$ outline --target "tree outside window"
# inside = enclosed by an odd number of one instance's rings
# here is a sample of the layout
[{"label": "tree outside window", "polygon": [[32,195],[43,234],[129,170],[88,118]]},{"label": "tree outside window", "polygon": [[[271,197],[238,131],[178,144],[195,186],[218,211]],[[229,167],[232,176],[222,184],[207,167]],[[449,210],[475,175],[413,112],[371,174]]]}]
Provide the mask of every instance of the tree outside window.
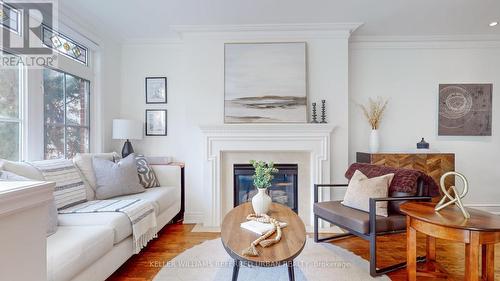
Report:
[{"label": "tree outside window", "polygon": [[89,136],[90,132],[89,123],[89,99],[90,83],[89,81],[73,75],[50,69],[44,69],[43,76],[44,102],[44,151],[45,159],[66,158],[72,158],[75,154],[89,151]]},{"label": "tree outside window", "polygon": [[20,111],[21,98],[20,85],[20,68],[2,68],[0,71],[0,158],[16,161],[20,160],[21,156],[21,125],[22,125]]}]

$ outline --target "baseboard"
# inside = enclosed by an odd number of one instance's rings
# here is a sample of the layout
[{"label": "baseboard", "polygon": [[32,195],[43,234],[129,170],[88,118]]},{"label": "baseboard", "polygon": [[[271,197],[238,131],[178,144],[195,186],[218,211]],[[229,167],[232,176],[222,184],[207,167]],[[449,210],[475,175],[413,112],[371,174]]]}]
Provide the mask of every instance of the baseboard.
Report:
[{"label": "baseboard", "polygon": [[464,204],[466,207],[473,208],[485,211],[492,213],[496,215],[500,215],[500,203],[470,203],[468,204]]},{"label": "baseboard", "polygon": [[197,224],[203,222],[204,217],[204,213],[200,212],[185,212],[184,217],[184,221],[182,221],[186,224]]}]

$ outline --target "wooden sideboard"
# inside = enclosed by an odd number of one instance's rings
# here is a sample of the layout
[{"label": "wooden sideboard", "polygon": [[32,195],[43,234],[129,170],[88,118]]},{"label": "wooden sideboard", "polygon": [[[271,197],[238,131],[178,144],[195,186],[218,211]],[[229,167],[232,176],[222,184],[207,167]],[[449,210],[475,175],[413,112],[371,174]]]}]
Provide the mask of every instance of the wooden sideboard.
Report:
[{"label": "wooden sideboard", "polygon": [[[412,169],[424,172],[433,178],[439,186],[440,178],[444,173],[455,170],[455,153],[411,152],[406,153],[404,152],[387,152],[373,153],[357,152],[356,157],[356,162],[361,163],[367,163],[398,168]],[[455,184],[454,177],[446,177],[446,186],[448,187]]]}]

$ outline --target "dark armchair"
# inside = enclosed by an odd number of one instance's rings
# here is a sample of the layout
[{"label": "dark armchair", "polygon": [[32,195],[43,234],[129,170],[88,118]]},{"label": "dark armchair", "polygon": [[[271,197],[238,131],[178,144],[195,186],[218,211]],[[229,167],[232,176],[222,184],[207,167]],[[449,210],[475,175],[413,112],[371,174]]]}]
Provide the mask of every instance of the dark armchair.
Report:
[{"label": "dark armchair", "polygon": [[[433,198],[429,194],[429,190],[425,183],[425,179],[421,177],[416,177],[414,192],[389,191],[390,196],[386,198],[370,198],[369,205],[369,213],[359,210],[344,206],[338,201],[334,201],[318,202],[318,196],[320,188],[347,186],[347,184],[318,184],[314,185],[314,238],[315,242],[321,242],[341,238],[351,235],[355,235],[369,241],[370,243],[370,275],[375,277],[405,267],[407,262],[400,263],[383,268],[377,268],[376,259],[376,236],[406,232],[406,217],[399,210],[399,205],[406,201],[429,201]],[[320,239],[318,231],[320,218],[339,227],[349,232],[329,237]],[[381,201],[388,201],[388,217],[376,216],[376,202]],[[418,257],[418,261],[425,261],[425,257]],[[397,172],[394,177],[398,176]],[[379,165],[376,169],[380,169]]]}]

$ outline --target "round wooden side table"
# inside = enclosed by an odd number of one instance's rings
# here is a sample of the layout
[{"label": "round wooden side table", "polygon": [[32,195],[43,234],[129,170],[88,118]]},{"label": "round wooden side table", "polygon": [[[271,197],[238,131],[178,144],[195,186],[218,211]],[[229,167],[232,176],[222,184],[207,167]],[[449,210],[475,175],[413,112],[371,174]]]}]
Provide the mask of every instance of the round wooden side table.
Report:
[{"label": "round wooden side table", "polygon": [[[438,277],[447,277],[446,270],[436,262],[436,252],[435,248],[436,238],[458,242],[465,243],[465,276],[464,280],[479,280],[480,275],[479,270],[479,253],[482,252],[481,258],[482,262],[482,270],[481,275],[483,280],[494,281],[494,244],[500,242],[500,217],[490,213],[474,209],[468,208],[467,209],[471,216],[469,219],[464,218],[460,210],[453,206],[448,207],[437,213],[434,209],[436,203],[408,202],[401,205],[400,209],[407,217],[407,269],[409,281],[417,281],[417,276]],[[434,269],[429,271],[417,271],[416,264],[416,233],[417,231],[427,235],[426,242],[427,262],[431,265],[428,268]]]},{"label": "round wooden side table", "polygon": [[245,222],[248,214],[253,213],[251,203],[244,203],[231,210],[224,218],[221,228],[221,238],[223,246],[228,253],[234,260],[233,275],[232,280],[237,281],[240,264],[246,264],[264,267],[272,267],[287,264],[288,268],[289,280],[295,281],[293,260],[300,254],[304,247],[306,242],[306,236],[305,225],[295,212],[283,205],[275,203],[271,204],[269,215],[275,219],[288,223],[287,227],[283,228],[283,236],[280,242],[267,248],[257,247],[260,256],[254,257],[245,256],[241,254],[242,250],[248,247],[252,241],[258,238],[258,235],[248,230],[241,228],[240,223]]}]

